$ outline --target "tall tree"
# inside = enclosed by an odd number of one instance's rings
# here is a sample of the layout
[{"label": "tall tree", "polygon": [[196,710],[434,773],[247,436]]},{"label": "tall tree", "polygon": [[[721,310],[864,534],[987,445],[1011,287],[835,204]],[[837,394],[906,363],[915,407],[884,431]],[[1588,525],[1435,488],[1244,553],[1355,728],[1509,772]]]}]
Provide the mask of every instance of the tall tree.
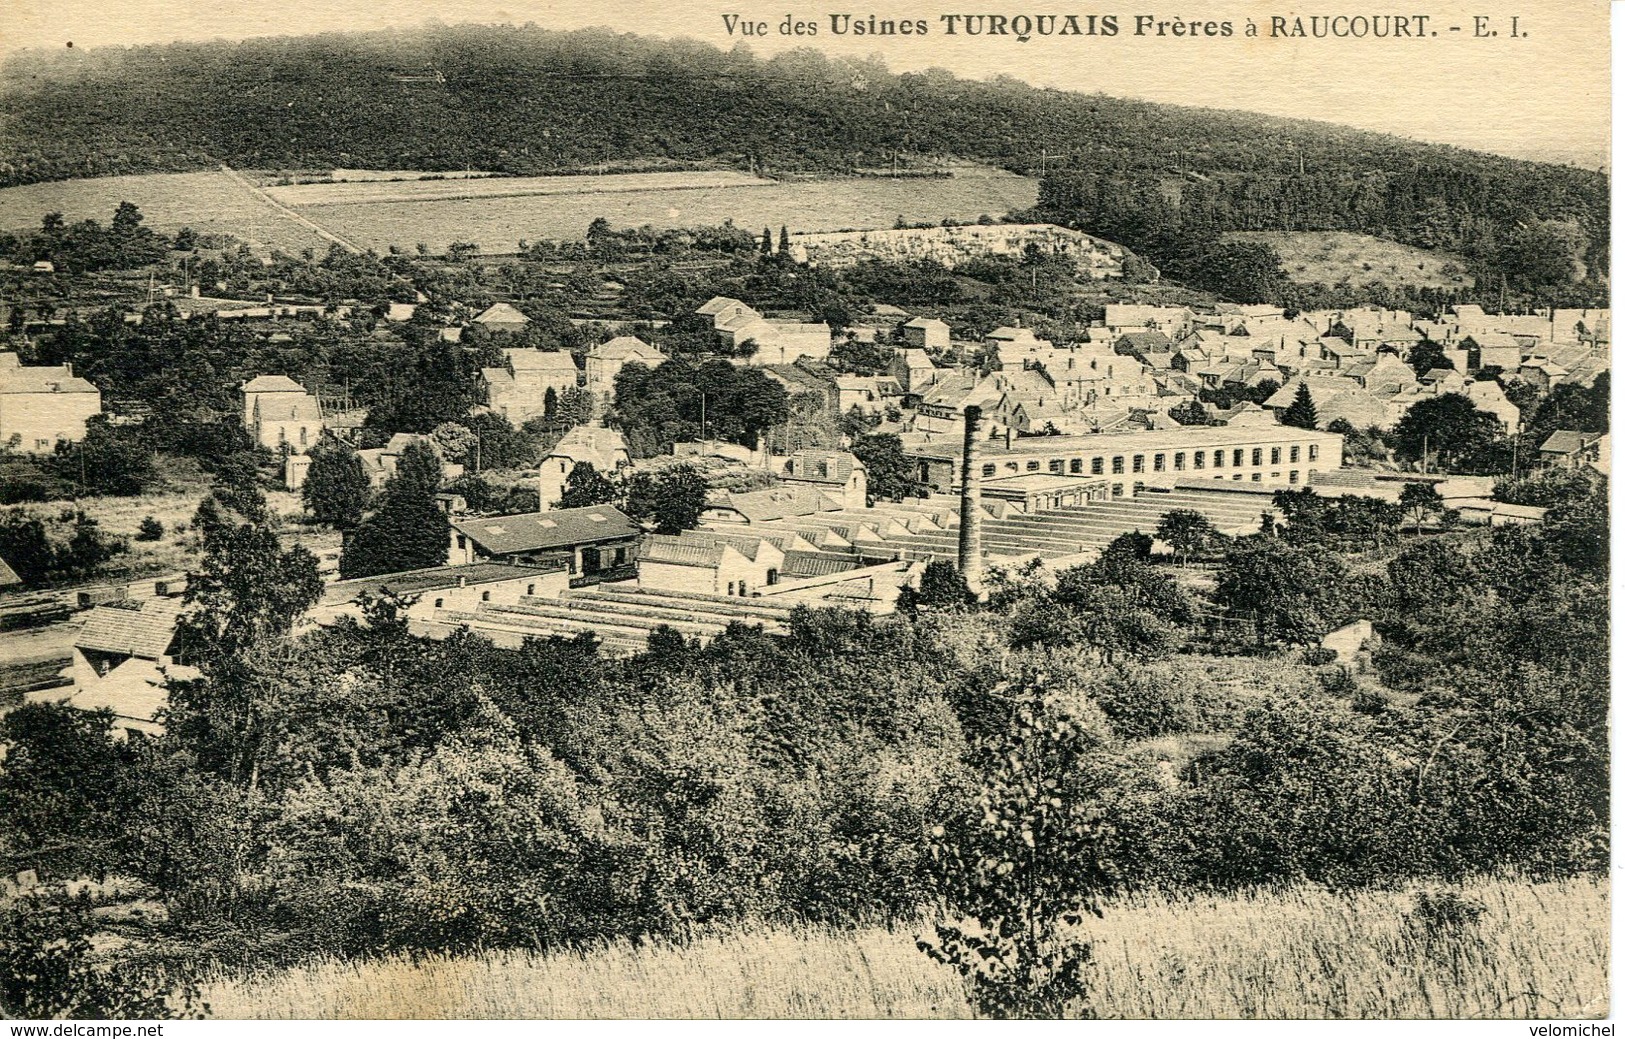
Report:
[{"label": "tall tree", "polygon": [[371,484],[359,455],[347,445],[330,438],[323,438],[311,452],[311,461],[301,493],[305,508],[317,522],[342,531],[352,530],[360,523],[371,497]]},{"label": "tall tree", "polygon": [[1251,617],[1257,642],[1261,646],[1273,643],[1309,645],[1352,617],[1344,595],[1348,569],[1340,557],[1316,545],[1293,545],[1278,538],[1253,536],[1233,541],[1226,552],[1213,595],[1213,602],[1238,617]]},{"label": "tall tree", "polygon": [[709,487],[705,477],[692,465],[683,462],[657,471],[643,470],[635,473],[628,485],[626,511],[636,519],[654,522],[661,534],[675,534],[694,528],[705,506]]},{"label": "tall tree", "polygon": [[579,425],[591,421],[594,409],[594,396],[592,391],[582,388],[572,387],[567,389],[558,397],[554,416],[558,421],[567,425]]},{"label": "tall tree", "polygon": [[1207,425],[1209,420],[1208,414],[1201,402],[1194,400],[1188,400],[1180,403],[1169,409],[1168,416],[1183,426],[1200,426]]},{"label": "tall tree", "polygon": [[1187,562],[1192,553],[1201,550],[1211,543],[1218,533],[1205,515],[1193,509],[1174,509],[1164,515],[1158,524],[1156,536],[1169,545],[1181,556],[1182,561]]},{"label": "tall tree", "polygon": [[1281,414],[1280,421],[1282,425],[1311,430],[1316,429],[1318,422],[1318,415],[1307,382],[1300,382],[1293,401]]},{"label": "tall tree", "polygon": [[434,498],[441,486],[440,458],[423,442],[414,442],[402,453],[396,471],[383,490],[377,508],[360,523],[341,557],[340,572],[345,579],[443,565],[447,559],[450,531],[449,520]]},{"label": "tall tree", "polygon": [[609,477],[602,473],[590,462],[583,461],[575,464],[566,480],[561,497],[557,503],[543,503],[545,508],[575,508],[614,503],[620,496],[620,489]]},{"label": "tall tree", "polygon": [[1394,441],[1399,454],[1410,459],[1423,459],[1424,455],[1435,456],[1448,467],[1469,455],[1483,449],[1497,438],[1500,426],[1499,420],[1492,414],[1479,410],[1471,399],[1461,394],[1451,393],[1429,398],[1412,406],[1394,427]]},{"label": "tall tree", "polygon": [[276,532],[265,522],[238,518],[211,506],[213,499],[206,499],[198,513],[208,516],[200,525],[203,531],[203,553],[198,570],[188,572],[184,600],[191,608],[181,626],[181,638],[188,655],[207,665],[228,660],[252,645],[288,634],[296,620],[318,599],[322,587],[314,555],[300,545],[284,549]]},{"label": "tall tree", "polygon": [[1415,532],[1420,535],[1423,522],[1428,515],[1443,512],[1443,499],[1436,487],[1430,483],[1418,482],[1406,483],[1399,498],[1398,505],[1409,513],[1415,524]]},{"label": "tall tree", "polygon": [[956,921],[936,924],[935,940],[921,939],[921,951],[960,972],[977,1013],[994,1018],[1094,1017],[1087,1000],[1087,972],[1092,950],[1077,929],[1087,916],[1103,916],[1097,897],[1111,882],[1104,846],[1109,830],[1102,823],[1100,775],[1090,764],[1106,741],[1098,727],[1059,708],[1040,684],[1018,688],[1000,688],[997,694],[1017,705],[1006,728],[974,748],[984,783],[974,803],[930,831],[939,892],[959,913],[972,917],[978,926],[966,927]]},{"label": "tall tree", "polygon": [[861,435],[854,442],[852,452],[864,466],[866,471],[868,494],[875,499],[901,501],[907,497],[925,497],[925,488],[918,475],[916,467],[905,455],[900,437],[894,433]]}]

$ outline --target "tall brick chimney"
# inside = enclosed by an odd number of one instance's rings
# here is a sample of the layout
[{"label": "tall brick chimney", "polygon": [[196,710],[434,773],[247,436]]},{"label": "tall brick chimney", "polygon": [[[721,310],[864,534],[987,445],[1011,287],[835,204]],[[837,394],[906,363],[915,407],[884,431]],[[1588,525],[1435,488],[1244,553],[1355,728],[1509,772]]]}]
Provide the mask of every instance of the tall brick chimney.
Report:
[{"label": "tall brick chimney", "polygon": [[979,437],[978,433],[982,415],[981,408],[975,405],[967,405],[964,410],[964,435],[961,480],[960,521],[958,548],[958,569],[972,591],[979,592],[981,588],[981,518],[980,495],[981,470],[978,454]]}]

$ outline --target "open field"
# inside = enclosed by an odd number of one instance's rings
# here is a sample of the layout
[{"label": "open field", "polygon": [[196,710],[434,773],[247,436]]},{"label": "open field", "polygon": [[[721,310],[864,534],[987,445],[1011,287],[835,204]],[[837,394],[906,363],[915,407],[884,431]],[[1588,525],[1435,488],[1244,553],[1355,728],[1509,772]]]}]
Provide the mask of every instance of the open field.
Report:
[{"label": "open field", "polygon": [[[721,224],[729,220],[756,233],[763,227],[818,231],[892,227],[900,217],[909,222],[967,221],[1029,207],[1037,200],[1037,180],[982,167],[961,167],[952,178],[838,178],[789,182],[770,181],[733,171],[686,171],[550,177],[413,180],[297,184],[265,188],[266,196],[340,236],[383,252],[392,244],[411,250],[420,241],[438,254],[455,241],[473,241],[486,253],[514,252],[520,239],[581,240],[593,218],[604,216],[617,226],[671,227]],[[170,233],[186,225],[202,233],[229,233],[257,248],[295,252],[308,246],[324,253],[329,243],[225,172],[128,176],[45,183],[0,189],[0,230],[35,229],[46,212],[62,212],[69,223],[90,217],[106,223],[119,202],[128,200],[140,207],[149,226]]]},{"label": "open field", "polygon": [[61,212],[69,223],[89,218],[107,224],[120,201],[130,201],[140,208],[149,227],[171,233],[186,225],[201,233],[230,234],[258,248],[273,248],[292,253],[309,246],[324,254],[328,245],[320,237],[286,216],[222,171],[111,177],[43,183],[0,189],[0,230],[37,229],[45,213]]},{"label": "open field", "polygon": [[[1542,884],[1509,878],[1476,880],[1461,891],[1486,907],[1480,919],[1455,926],[1424,926],[1415,918],[1413,893],[1369,892],[1344,897],[1310,886],[1231,897],[1118,899],[1108,904],[1106,918],[1086,927],[1096,943],[1091,999],[1100,1017],[1128,1019],[1234,1018],[1597,1018],[1608,1014],[1609,888],[1606,880],[1576,879]],[[958,978],[917,951],[911,930],[760,927],[681,945],[615,943],[581,953],[494,952],[478,956],[319,963],[287,972],[207,983],[203,993],[217,1017],[234,1018],[945,1018],[969,1016]]]},{"label": "open field", "polygon": [[269,189],[279,200],[337,234],[382,252],[393,244],[409,250],[421,241],[437,254],[456,241],[472,241],[487,253],[513,252],[521,239],[580,240],[593,220],[601,215],[617,227],[653,225],[659,228],[732,223],[757,233],[763,227],[818,231],[892,227],[900,217],[909,222],[967,221],[1029,207],[1037,200],[1037,180],[990,169],[962,168],[951,178],[840,178],[789,183],[763,181],[740,174],[692,172],[446,182],[299,185]]},{"label": "open field", "polygon": [[1366,285],[1375,282],[1394,287],[1409,285],[1420,287],[1470,288],[1472,283],[1463,258],[1440,252],[1425,250],[1366,235],[1344,232],[1234,232],[1226,237],[1236,240],[1260,242],[1274,247],[1289,278],[1295,283],[1333,285],[1345,279],[1352,285]]},{"label": "open field", "polygon": [[393,202],[415,202],[491,198],[749,187],[773,187],[777,182],[731,170],[616,174],[458,179],[407,179],[316,183],[267,187],[267,193],[281,203],[294,207]]}]

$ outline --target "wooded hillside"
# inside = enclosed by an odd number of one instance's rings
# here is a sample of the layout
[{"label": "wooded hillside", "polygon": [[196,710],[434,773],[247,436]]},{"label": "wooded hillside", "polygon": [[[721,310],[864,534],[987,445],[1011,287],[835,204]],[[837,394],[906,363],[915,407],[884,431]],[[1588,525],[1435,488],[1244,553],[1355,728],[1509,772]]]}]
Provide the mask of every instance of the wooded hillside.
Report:
[{"label": "wooded hillside", "polygon": [[1189,276],[1215,232],[1329,230],[1365,233],[1466,255],[1482,283],[1508,279],[1514,290],[1583,282],[1595,296],[1607,266],[1608,178],[1596,172],[1515,160],[1322,124],[1036,89],[1011,79],[975,83],[938,71],[894,75],[877,63],[834,60],[808,50],[764,60],[687,41],[660,41],[596,30],[560,34],[531,27],[460,26],[371,34],[342,34],[13,56],[0,71],[7,103],[0,119],[0,186],[85,176],[200,169],[219,164],[274,170],[356,167],[535,174],[630,162],[724,166],[776,174],[930,167],[947,158],[974,159],[1047,178],[1043,202],[1049,216],[1122,241]]}]

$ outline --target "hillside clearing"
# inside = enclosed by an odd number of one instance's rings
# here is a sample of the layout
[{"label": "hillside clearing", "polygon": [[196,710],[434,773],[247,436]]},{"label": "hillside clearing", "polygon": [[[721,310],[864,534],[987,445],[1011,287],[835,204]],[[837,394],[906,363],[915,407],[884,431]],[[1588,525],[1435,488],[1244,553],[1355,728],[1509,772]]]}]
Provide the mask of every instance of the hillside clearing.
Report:
[{"label": "hillside clearing", "polygon": [[314,183],[268,187],[265,191],[279,202],[294,207],[519,197],[535,195],[563,195],[772,186],[777,182],[734,171],[697,171],[544,176],[531,177],[451,178]]},{"label": "hillside clearing", "polygon": [[1296,283],[1333,285],[1345,280],[1356,287],[1376,283],[1392,288],[1404,286],[1455,288],[1471,288],[1466,259],[1446,253],[1417,248],[1363,234],[1344,232],[1296,232],[1234,232],[1226,237],[1236,240],[1265,243],[1275,249],[1290,280]]},{"label": "hillside clearing", "polygon": [[130,201],[141,209],[147,226],[168,234],[187,226],[202,234],[229,234],[257,248],[296,253],[307,246],[322,254],[328,245],[317,234],[289,218],[222,170],[196,173],[134,175],[39,183],[0,189],[0,230],[37,230],[45,213],[60,212],[70,224],[89,218],[106,225],[120,202]]},{"label": "hillside clearing", "polygon": [[[1227,897],[1138,897],[1108,902],[1106,918],[1089,926],[1095,940],[1094,1007],[1101,1017],[1127,1019],[1233,1018],[1594,1018],[1608,1015],[1609,888],[1606,880],[1575,879],[1545,883],[1500,877],[1467,883],[1461,893],[1486,907],[1474,923],[1426,927],[1415,918],[1415,893],[1366,892],[1344,897],[1313,886]],[[581,953],[492,952],[480,956],[321,962],[301,969],[206,983],[204,995],[218,1018],[463,1018],[955,1018],[969,1016],[958,978],[917,951],[912,930],[759,927],[681,944],[617,942]]]},{"label": "hillside clearing", "polygon": [[[983,167],[969,167],[942,178],[838,178],[772,183],[734,174],[725,182],[696,182],[694,173],[612,175],[604,177],[539,178],[370,185],[307,185],[271,189],[278,198],[337,234],[382,252],[392,245],[411,250],[418,242],[441,254],[455,241],[474,242],[485,253],[512,253],[520,240],[582,240],[592,220],[603,216],[615,227],[683,227],[732,224],[751,231],[782,226],[798,232],[894,227],[899,218],[909,223],[970,222],[985,214],[995,217],[1030,207],[1037,201],[1037,180]],[[556,187],[539,183],[556,179],[570,183]]]}]

